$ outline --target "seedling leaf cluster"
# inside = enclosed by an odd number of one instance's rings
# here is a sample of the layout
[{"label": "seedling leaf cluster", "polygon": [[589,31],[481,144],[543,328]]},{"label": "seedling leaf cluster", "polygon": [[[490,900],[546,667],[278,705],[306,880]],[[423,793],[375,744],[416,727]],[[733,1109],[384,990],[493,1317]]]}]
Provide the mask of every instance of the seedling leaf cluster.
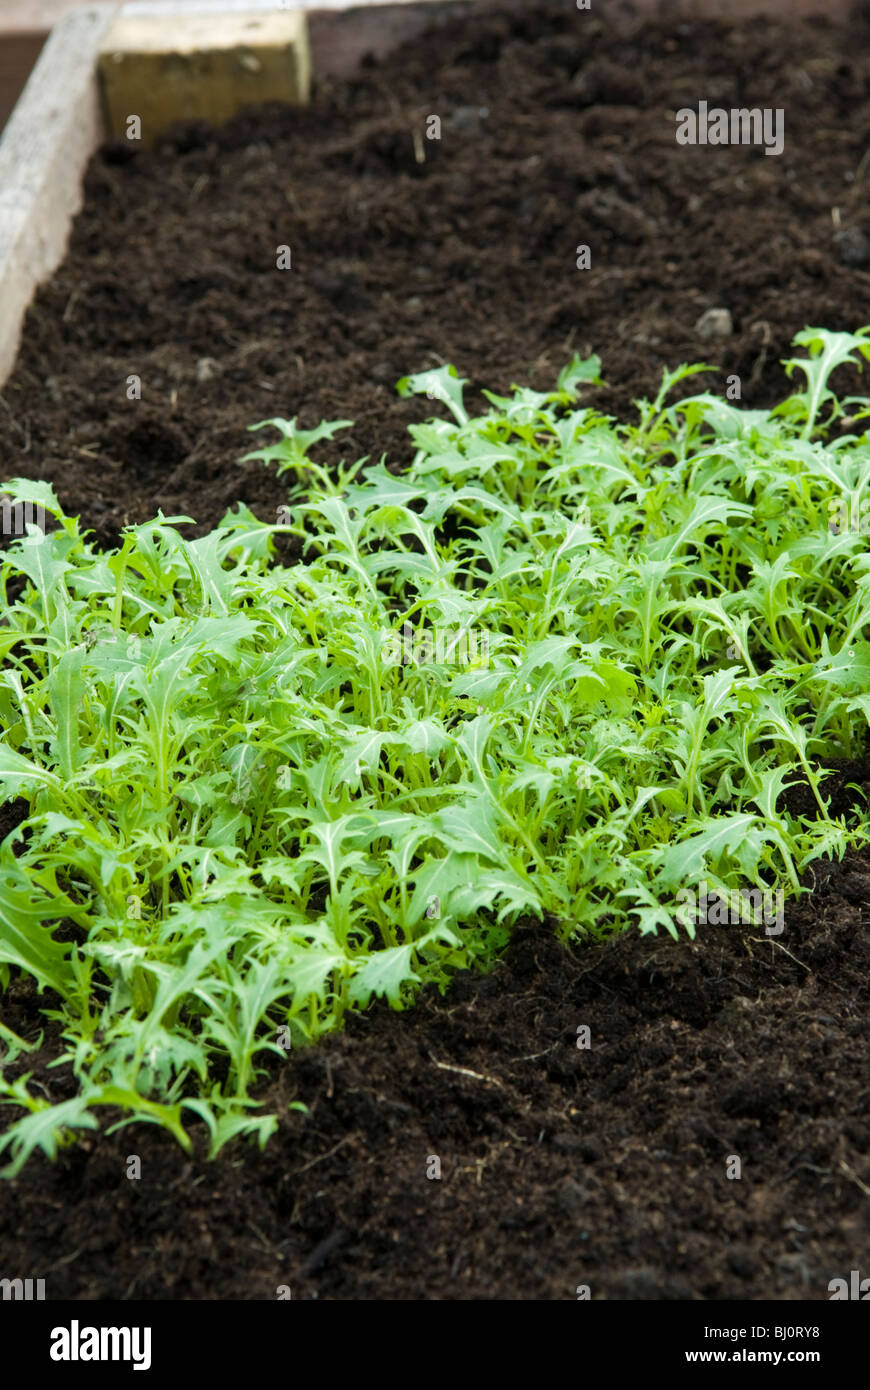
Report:
[{"label": "seedling leaf cluster", "polygon": [[[280,525],[266,525],[241,504],[204,538],[185,539],[183,516],[128,527],[117,550],[99,551],[46,485],[14,479],[5,492],[43,505],[57,526],[10,541],[0,555],[0,793],[25,802],[25,817],[0,845],[0,991],[20,972],[34,980],[64,1041],[57,1063],[75,1078],[60,1104],[28,1085],[25,1043],[4,1026],[1,1098],[14,1118],[0,1141],[14,1175],[36,1149],[50,1155],[108,1106],[116,1123],[155,1122],[190,1149],[189,1120],[205,1122],[213,1155],[240,1133],[265,1142],[278,1123],[255,1099],[267,1067],[378,998],[403,1009],[423,984],[445,986],[456,969],[491,966],[520,918],[551,919],[563,939],[600,938],[632,926],[650,934],[695,932],[679,913],[679,889],[704,879],[712,891],[781,886],[796,894],[806,865],[868,839],[863,817],[832,816],[823,790],[826,761],[860,756],[870,720],[870,557],[862,530],[831,524],[844,497],[861,499],[870,489],[870,439],[853,426],[868,415],[868,400],[840,402],[829,384],[834,369],[870,357],[869,335],[808,330],[796,341],[808,354],[786,364],[806,385],[772,411],[745,411],[709,393],[666,402],[701,366],[666,373],[656,400],[639,402],[639,421],[624,425],[577,400],[600,373],[599,359],[574,360],[549,394],[518,387],[472,416],[454,368],[404,378],[398,389],[443,402],[449,416],[411,426],[416,456],[403,474],[381,463],[326,469],[309,452],[348,422],[301,432],[293,419],[262,422],[279,436],[252,455],[293,480]],[[487,661],[385,663],[383,639],[411,629],[487,632]],[[811,791],[813,814],[790,813],[786,791],[799,781]],[[303,546],[300,563],[278,563],[275,538],[287,533]],[[853,432],[832,434],[847,413]]]}]

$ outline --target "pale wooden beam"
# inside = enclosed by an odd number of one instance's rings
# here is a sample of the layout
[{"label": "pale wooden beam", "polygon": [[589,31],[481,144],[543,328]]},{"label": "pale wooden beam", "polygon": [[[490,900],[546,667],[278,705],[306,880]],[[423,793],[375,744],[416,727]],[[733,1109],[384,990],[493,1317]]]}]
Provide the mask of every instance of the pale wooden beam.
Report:
[{"label": "pale wooden beam", "polygon": [[16,354],[24,315],[38,284],[55,270],[65,253],[71,221],[81,205],[83,172],[91,155],[105,137],[96,74],[97,55],[117,9],[115,5],[94,5],[66,16],[53,28],[0,140],[0,387],[8,375]]},{"label": "pale wooden beam", "polygon": [[196,119],[220,126],[245,106],[272,100],[298,104],[309,100],[311,73],[306,16],[302,10],[228,8],[214,0],[206,13],[199,5],[168,15],[163,5],[126,5],[107,34],[98,60],[108,128],[113,135],[129,137],[131,117],[138,118],[142,147],[150,146],[175,120]]}]

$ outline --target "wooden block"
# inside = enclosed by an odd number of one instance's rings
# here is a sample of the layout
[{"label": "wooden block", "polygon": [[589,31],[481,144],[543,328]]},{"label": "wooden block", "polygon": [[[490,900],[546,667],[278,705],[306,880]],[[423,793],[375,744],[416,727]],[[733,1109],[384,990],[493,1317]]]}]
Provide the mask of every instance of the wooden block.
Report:
[{"label": "wooden block", "polygon": [[140,117],[142,145],[149,146],[174,121],[191,118],[221,125],[246,105],[275,100],[296,104],[308,102],[310,91],[310,63],[306,15],[301,11],[221,10],[218,2],[211,13],[162,13],[157,5],[150,14],[143,5],[125,7],[107,35],[100,55],[99,66],[108,128],[113,135],[127,136],[130,116]]},{"label": "wooden block", "polygon": [[72,219],[82,203],[82,178],[87,161],[104,137],[95,64],[102,39],[116,12],[114,5],[99,5],[75,12],[59,22],[46,43],[0,139],[0,387],[7,378],[16,355],[22,321],[37,285],[55,270],[64,255]]}]

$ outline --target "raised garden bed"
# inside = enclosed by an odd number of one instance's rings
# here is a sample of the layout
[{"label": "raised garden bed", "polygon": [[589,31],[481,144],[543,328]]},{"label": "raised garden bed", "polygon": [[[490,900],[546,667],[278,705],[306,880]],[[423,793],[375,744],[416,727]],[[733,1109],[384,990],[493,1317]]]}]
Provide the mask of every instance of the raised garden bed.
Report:
[{"label": "raised garden bed", "polygon": [[[789,389],[780,362],[805,324],[853,333],[870,280],[866,182],[870,95],[866,23],[662,21],[609,25],[555,6],[519,14],[466,16],[346,79],[320,78],[311,108],[250,111],[220,130],[187,125],[139,154],[115,140],[92,158],[66,259],[29,309],[18,359],[0,396],[0,475],[43,479],[108,549],[127,524],[186,513],[205,535],[238,500],[271,522],[288,489],[254,461],[240,466],[251,423],[277,415],[355,422],[317,453],[328,465],[386,451],[399,471],[412,461],[408,425],[431,416],[432,403],[395,394],[398,377],[451,362],[473,381],[465,402],[483,409],[482,387],[504,394],[515,381],[546,391],[573,355],[601,355],[606,386],[585,386],[583,404],[625,419],[639,397],[655,397],[664,367],[710,360],[741,381],[743,407],[770,408]],[[379,1003],[314,1048],[271,1060],[257,1097],[283,1117],[264,1153],[242,1145],[208,1164],[153,1127],[82,1136],[50,1166],[40,1155],[0,1189],[0,1262],[47,1277],[52,1298],[273,1298],[283,1284],[298,1298],[574,1298],[577,1284],[606,1299],[828,1299],[829,1282],[867,1259],[870,1141],[865,1096],[870,858],[857,854],[807,870],[814,894],[788,907],[783,935],[707,925],[693,942],[626,935],[605,946],[560,946],[552,923],[522,923],[494,975],[465,974],[400,1016]],[[786,152],[678,147],[671,113],[702,98],[787,110]],[[30,983],[17,978],[3,997],[2,1022],[27,1041],[46,1039],[25,1065],[53,1099],[63,1098],[64,1074],[48,1067],[61,1046]],[[860,755],[824,784],[832,815],[852,815],[870,785],[870,763]],[[708,309],[728,309],[733,331],[711,342],[699,326]],[[867,393],[860,375],[841,368],[838,395]],[[0,808],[3,835],[22,817],[18,800]],[[442,139],[421,144],[429,114],[441,113]],[[725,1179],[727,1155],[744,1161],[744,1181]],[[576,269],[577,243],[592,247],[592,269]],[[276,270],[275,248],[292,247],[292,270]],[[128,1154],[141,1156],[143,1181],[127,1180]],[[442,1181],[426,1180],[427,1156],[441,1156]],[[576,1046],[581,1026],[591,1029],[591,1050]],[[722,390],[712,372],[691,387]],[[141,379],[141,399],[129,399],[129,377]]]}]

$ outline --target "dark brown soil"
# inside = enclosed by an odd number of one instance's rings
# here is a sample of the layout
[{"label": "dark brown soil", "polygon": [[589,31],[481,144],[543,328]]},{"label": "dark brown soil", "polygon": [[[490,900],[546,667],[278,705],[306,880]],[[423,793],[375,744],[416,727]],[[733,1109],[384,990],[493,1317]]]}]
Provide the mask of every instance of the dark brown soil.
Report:
[{"label": "dark brown soil", "polygon": [[[745,405],[772,404],[787,384],[778,362],[805,324],[852,330],[869,318],[870,53],[866,23],[838,31],[821,22],[647,25],[617,33],[563,5],[520,17],[465,20],[343,85],[322,87],[311,110],[254,112],[219,132],[189,127],[149,155],[112,145],[94,160],[68,259],[30,311],[18,365],[1,398],[0,474],[50,478],[64,504],[109,544],[125,522],[185,512],[206,529],[239,497],[268,519],[285,494],[262,468],[235,462],[251,441],[245,426],[271,415],[355,419],[340,452],[407,459],[406,426],[426,405],[395,398],[399,375],[450,360],[478,386],[548,385],[574,350],[600,352],[610,388],[595,399],[614,415],[657,388],[662,365],[711,359],[743,379]],[[445,999],[429,993],[405,1016],[378,1007],[322,1046],[278,1065],[262,1095],[268,1109],[302,1099],[310,1113],[288,1113],[264,1154],[242,1146],[209,1165],[146,1125],[87,1137],[52,1165],[39,1159],[0,1191],[0,1269],[46,1277],[48,1298],[272,1298],[283,1283],[299,1298],[428,1299],[575,1299],[578,1284],[607,1299],[827,1299],[829,1282],[870,1259],[870,1133],[867,1065],[870,857],[808,871],[816,892],[790,911],[782,937],[709,926],[695,944],[629,936],[606,947],[565,952],[545,927],[521,931],[495,975],[458,977]],[[784,107],[786,153],[675,146],[673,112],[704,97],[722,104]],[[17,981],[3,1002],[3,1021],[32,1040],[45,1025],[34,990]],[[31,1067],[54,1099],[65,1096],[63,1072],[46,1068],[58,1044],[50,1029]],[[694,328],[703,310],[728,306],[736,331],[711,345]],[[443,134],[416,163],[412,131],[440,113]],[[577,244],[592,246],[593,270],[575,269]],[[274,268],[278,245],[292,246],[292,271]],[[131,373],[142,377],[142,401],[125,398]],[[126,1178],[127,1155],[141,1155],[142,1179]],[[729,1181],[725,1163],[737,1155],[743,1178]],[[430,1155],[441,1159],[441,1180],[426,1177]],[[580,1026],[591,1028],[591,1049],[576,1047]]]},{"label": "dark brown soil", "polygon": [[[655,24],[615,30],[561,2],[548,10],[458,22],[346,84],[324,85],[311,109],[256,111],[218,132],[190,126],[149,154],[115,143],[93,161],[67,260],[29,312],[18,366],[1,396],[0,478],[24,473],[53,481],[65,506],[110,542],[124,522],[186,512],[207,529],[239,498],[270,520],[287,493],[260,465],[236,462],[253,443],[246,427],[271,415],[356,420],[331,455],[408,458],[407,423],[425,413],[426,402],[398,400],[393,388],[400,375],[448,360],[478,385],[504,391],[513,381],[548,386],[574,351],[600,353],[609,387],[597,400],[614,414],[657,389],[663,365],[709,360],[742,378],[745,405],[771,404],[788,386],[780,364],[796,332],[808,325],[853,330],[870,317],[870,168],[870,25],[836,29],[821,21]],[[677,146],[673,112],[704,97],[712,104],[783,107],[787,145],[781,157],[767,157],[759,147]],[[730,308],[736,331],[726,340],[704,341],[694,327],[706,308]],[[425,138],[426,117],[441,117],[441,141]],[[592,270],[575,268],[580,244],[591,246]],[[291,246],[292,270],[275,268],[280,245]],[[126,398],[131,374],[141,377],[142,400]],[[415,130],[426,161],[415,159]]]},{"label": "dark brown soil", "polygon": [[[48,1298],[273,1299],[282,1284],[297,1298],[404,1299],[573,1299],[581,1283],[598,1299],[827,1299],[829,1281],[865,1264],[870,1241],[870,1096],[866,1042],[870,1013],[870,930],[862,910],[870,890],[870,857],[815,866],[815,894],[791,910],[781,937],[710,926],[694,944],[627,936],[607,946],[567,953],[544,928],[519,931],[502,966],[489,977],[461,975],[444,998],[428,992],[414,1011],[398,1016],[378,1007],[317,1048],[279,1062],[263,1098],[270,1109],[302,1099],[310,1113],[288,1115],[265,1151],[238,1147],[213,1164],[189,1160],[169,1137],[145,1125],[85,1139],[52,1166],[38,1158],[13,1182],[0,1185],[0,1266],[46,1276]],[[3,1009],[9,1025],[31,1038],[42,1025],[33,993],[21,987]],[[37,1059],[36,1074],[56,1099],[64,1095],[60,1076],[45,1069],[52,1045]],[[132,1153],[142,1157],[141,1180],[125,1176]],[[729,1156],[742,1160],[742,1178],[726,1177]],[[591,1029],[589,1050],[578,1048],[578,1027]],[[426,1176],[433,1155],[441,1161],[441,1180]]]}]

